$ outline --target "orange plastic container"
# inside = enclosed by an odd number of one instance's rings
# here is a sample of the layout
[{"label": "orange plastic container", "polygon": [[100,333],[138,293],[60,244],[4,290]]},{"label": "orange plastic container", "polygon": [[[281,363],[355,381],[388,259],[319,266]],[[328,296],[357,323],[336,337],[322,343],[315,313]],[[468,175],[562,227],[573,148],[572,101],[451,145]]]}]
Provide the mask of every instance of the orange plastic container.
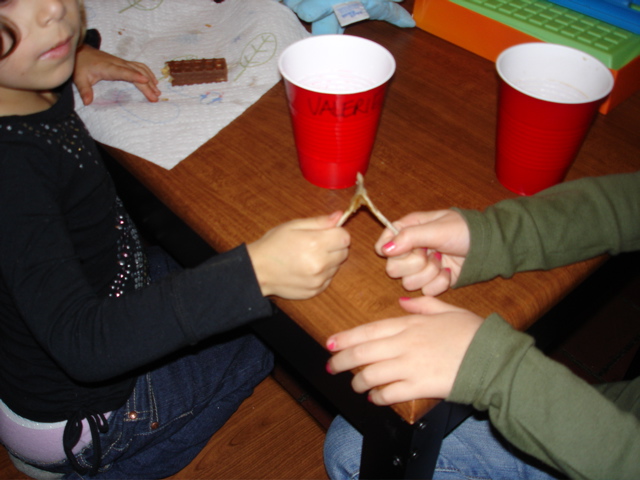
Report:
[{"label": "orange plastic container", "polygon": [[[413,15],[418,27],[489,60],[495,61],[500,53],[507,48],[516,44],[539,41],[543,40],[469,9],[448,0],[415,0]],[[640,89],[640,55],[619,69],[610,69],[615,79],[613,91],[600,108],[601,113],[606,114],[628,97]]]}]

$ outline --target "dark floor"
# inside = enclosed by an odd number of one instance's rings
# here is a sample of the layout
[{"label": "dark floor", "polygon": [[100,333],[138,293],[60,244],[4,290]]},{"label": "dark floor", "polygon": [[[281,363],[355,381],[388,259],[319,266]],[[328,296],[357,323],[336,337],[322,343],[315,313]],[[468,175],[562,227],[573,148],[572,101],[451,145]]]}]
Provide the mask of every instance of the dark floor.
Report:
[{"label": "dark floor", "polygon": [[565,340],[550,351],[549,355],[567,366],[590,383],[609,382],[640,375],[640,353],[636,359],[640,344],[640,253],[620,255],[610,260],[568,300],[574,306],[563,310],[585,318],[584,322],[573,331]]},{"label": "dark floor", "polygon": [[640,252],[620,255],[611,259],[531,329],[534,336],[544,338],[547,330],[554,326],[565,330],[560,336],[560,340],[549,343],[542,340],[539,346],[553,358],[567,366],[575,373],[591,383],[609,382],[640,375],[640,354],[636,359],[636,354],[640,345]]}]

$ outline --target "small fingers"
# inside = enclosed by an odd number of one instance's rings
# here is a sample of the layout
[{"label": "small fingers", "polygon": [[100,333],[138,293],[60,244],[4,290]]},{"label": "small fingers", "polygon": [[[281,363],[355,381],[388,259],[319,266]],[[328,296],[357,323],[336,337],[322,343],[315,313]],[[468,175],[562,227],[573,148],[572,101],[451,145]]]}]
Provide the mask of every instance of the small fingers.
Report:
[{"label": "small fingers", "polygon": [[337,211],[329,215],[324,215],[313,217],[295,219],[281,225],[296,230],[323,230],[335,227],[343,212]]},{"label": "small fingers", "polygon": [[[327,366],[327,370],[334,374],[352,370],[365,366],[368,368],[382,361],[388,360],[390,355],[388,350],[380,340],[371,340],[366,342],[355,345],[339,352],[329,359]],[[373,387],[374,383],[368,378],[363,380],[361,376],[358,385],[358,392],[363,392]],[[373,370],[378,368],[374,366]]]},{"label": "small fingers", "polygon": [[[391,242],[396,235],[390,229],[386,228],[385,229],[379,238],[376,242],[374,248],[376,252],[380,256],[385,257],[387,256],[383,249],[384,246]],[[395,224],[392,224],[397,228],[399,227]]]},{"label": "small fingers", "polygon": [[429,252],[425,249],[414,249],[411,253],[396,257],[392,257],[388,259],[386,267],[387,274],[392,278],[401,278],[403,286],[407,291],[411,291],[422,290],[423,293],[431,295],[437,295],[447,290],[451,280],[451,273],[450,269],[443,269],[442,264],[442,255],[438,252]]},{"label": "small fingers", "polygon": [[[396,234],[386,228],[378,240],[375,245],[375,249],[378,255],[386,257],[394,255],[398,255],[397,249],[398,245],[401,245],[400,251],[404,253],[412,249],[412,240],[408,237],[406,233],[402,233],[404,229],[421,225],[429,222],[435,216],[440,212],[413,212],[391,223],[400,233]],[[425,245],[416,244],[414,248],[425,247]]]},{"label": "small fingers", "polygon": [[153,102],[157,102],[161,94],[160,90],[155,87],[149,83],[140,83],[134,82],[135,87],[143,94],[148,101]]},{"label": "small fingers", "polygon": [[392,278],[404,278],[416,275],[425,270],[429,264],[429,258],[425,249],[414,249],[412,251],[397,257],[391,257],[387,260],[386,269],[387,274]]},{"label": "small fingers", "polygon": [[402,379],[403,366],[402,362],[393,357],[369,364],[355,375],[352,380],[352,388],[358,393],[363,393],[378,387],[396,382]]},{"label": "small fingers", "polygon": [[421,290],[423,295],[434,296],[440,295],[449,289],[451,285],[452,277],[451,269],[447,268],[442,268],[439,272],[429,283],[423,286]]},{"label": "small fingers", "polygon": [[150,84],[156,85],[160,82],[158,80],[155,76],[150,68],[146,64],[138,62],[130,62],[128,63],[147,79]]},{"label": "small fingers", "polygon": [[327,346],[330,351],[334,352],[339,351],[364,342],[394,335],[404,329],[404,322],[402,317],[395,318],[370,322],[333,335],[327,341]]},{"label": "small fingers", "polygon": [[448,268],[443,268],[442,255],[440,252],[432,252],[425,255],[425,266],[415,273],[403,276],[403,287],[409,291],[421,290],[423,294],[433,296],[441,294],[449,288],[451,280],[451,270]]},{"label": "small fingers", "polygon": [[452,305],[432,296],[419,296],[421,297],[404,298],[400,299],[400,304],[403,309],[410,313],[414,314],[433,315],[445,313],[455,313],[466,312],[466,310],[456,306]]},{"label": "small fingers", "polygon": [[137,62],[124,61],[115,65],[109,79],[116,80],[126,81],[134,84],[139,91],[150,101],[156,101],[162,93],[157,86],[159,82],[149,67],[145,64]]},{"label": "small fingers", "polygon": [[408,381],[397,381],[389,384],[371,389],[368,396],[369,400],[373,403],[381,406],[390,405],[413,400],[417,397],[413,394]]},{"label": "small fingers", "polygon": [[92,87],[88,84],[82,85],[76,83],[76,87],[84,105],[86,106],[91,104],[93,100],[94,96]]}]

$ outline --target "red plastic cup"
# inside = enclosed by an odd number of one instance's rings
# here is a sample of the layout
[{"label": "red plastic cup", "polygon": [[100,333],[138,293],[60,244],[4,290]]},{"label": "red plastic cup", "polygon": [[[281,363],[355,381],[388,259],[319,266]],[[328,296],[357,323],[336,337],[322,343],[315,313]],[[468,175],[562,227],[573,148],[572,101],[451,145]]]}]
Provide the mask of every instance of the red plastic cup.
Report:
[{"label": "red plastic cup", "polygon": [[395,71],[395,61],[390,52],[375,42],[358,37],[346,35],[321,35],[306,38],[291,45],[283,52],[279,60],[279,68],[284,80],[291,116],[299,163],[303,176],[313,184],[324,188],[337,189],[354,186],[358,172],[366,174],[375,140],[388,82]]},{"label": "red plastic cup", "polygon": [[496,153],[496,172],[498,180],[508,189],[521,195],[531,195],[563,181],[579,150],[588,132],[601,103],[612,90],[614,81],[610,70],[597,59],[579,50],[560,45],[545,43],[527,43],[508,48],[499,55],[496,65],[500,80]]}]

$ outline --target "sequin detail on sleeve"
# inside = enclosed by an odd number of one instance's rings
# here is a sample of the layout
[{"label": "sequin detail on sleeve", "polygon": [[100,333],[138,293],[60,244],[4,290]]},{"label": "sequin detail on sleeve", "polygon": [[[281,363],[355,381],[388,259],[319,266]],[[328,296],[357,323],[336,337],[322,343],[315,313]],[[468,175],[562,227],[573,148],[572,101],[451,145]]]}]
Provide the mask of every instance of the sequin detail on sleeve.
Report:
[{"label": "sequin detail on sleeve", "polygon": [[112,281],[109,294],[110,297],[119,297],[127,291],[136,290],[145,287],[149,282],[147,258],[144,252],[139,234],[135,226],[126,211],[120,199],[117,197],[115,206],[116,216],[116,228],[119,232],[119,236],[117,242],[117,250],[118,272]]}]

